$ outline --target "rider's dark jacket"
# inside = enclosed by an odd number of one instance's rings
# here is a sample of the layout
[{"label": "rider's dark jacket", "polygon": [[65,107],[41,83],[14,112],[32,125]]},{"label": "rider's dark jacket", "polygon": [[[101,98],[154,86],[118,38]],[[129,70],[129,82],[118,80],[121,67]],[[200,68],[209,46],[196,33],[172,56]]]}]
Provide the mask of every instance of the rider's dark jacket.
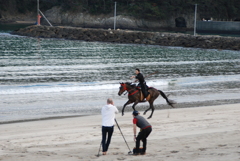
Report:
[{"label": "rider's dark jacket", "polygon": [[138,73],[136,77],[136,79],[138,79],[140,84],[143,84],[145,81],[143,75],[140,73]]}]

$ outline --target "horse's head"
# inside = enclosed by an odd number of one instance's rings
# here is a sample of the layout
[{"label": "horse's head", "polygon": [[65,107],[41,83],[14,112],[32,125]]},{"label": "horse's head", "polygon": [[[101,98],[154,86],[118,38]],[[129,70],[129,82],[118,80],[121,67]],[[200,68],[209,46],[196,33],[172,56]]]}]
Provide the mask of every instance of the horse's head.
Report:
[{"label": "horse's head", "polygon": [[127,90],[126,83],[120,83],[120,85],[118,95],[121,96],[123,92]]},{"label": "horse's head", "polygon": [[125,83],[120,83],[119,91],[118,94],[119,96],[123,94],[122,93],[126,91],[127,90],[128,91],[131,87],[131,83],[127,82]]}]

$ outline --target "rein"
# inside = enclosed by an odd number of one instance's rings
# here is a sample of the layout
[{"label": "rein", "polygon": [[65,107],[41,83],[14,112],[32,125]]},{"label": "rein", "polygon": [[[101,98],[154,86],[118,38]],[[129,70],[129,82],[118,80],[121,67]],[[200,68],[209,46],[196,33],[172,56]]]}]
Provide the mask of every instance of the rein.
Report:
[{"label": "rein", "polygon": [[[126,93],[128,92],[129,97],[130,96],[135,94],[139,92],[137,89],[129,89],[131,90],[127,89],[126,85],[122,87],[124,87],[125,88],[123,89],[127,91],[124,95],[128,94]],[[134,92],[131,92],[132,91]]]},{"label": "rein", "polygon": [[[129,93],[128,95],[131,96],[129,95],[133,95],[139,92],[140,91],[137,90],[133,91],[131,94],[129,90],[128,94]],[[133,88],[133,90],[134,90],[134,89]]]}]

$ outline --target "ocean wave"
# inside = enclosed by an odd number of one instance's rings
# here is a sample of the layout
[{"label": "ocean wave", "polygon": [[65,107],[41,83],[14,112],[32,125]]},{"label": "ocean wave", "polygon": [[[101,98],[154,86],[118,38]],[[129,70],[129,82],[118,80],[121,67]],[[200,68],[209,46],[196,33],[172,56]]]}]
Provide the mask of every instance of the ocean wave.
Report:
[{"label": "ocean wave", "polygon": [[[46,83],[23,84],[19,85],[3,85],[1,86],[0,95],[20,94],[41,93],[47,93],[70,92],[87,91],[112,90],[118,90],[120,86],[118,82],[123,82],[125,81],[120,81],[114,80],[116,81],[102,82],[84,82],[76,83],[68,82]],[[240,79],[240,75],[230,75],[226,76],[216,76],[194,77],[180,78],[172,79],[168,79],[156,80],[158,79],[147,81],[147,84],[149,87],[160,88],[176,86],[189,86],[208,85],[216,83],[226,82],[230,82],[239,81]]]},{"label": "ocean wave", "polygon": [[[3,85],[1,86],[0,95],[20,94],[43,93],[47,93],[68,92],[87,91],[111,90],[118,90],[120,85],[119,86],[119,82],[115,81],[116,82],[92,82],[72,83],[65,83],[67,82],[62,83],[58,82],[59,83],[40,83],[32,84],[12,85]],[[164,85],[168,85],[168,81],[150,81],[149,80],[148,85],[153,87],[155,86]]]}]

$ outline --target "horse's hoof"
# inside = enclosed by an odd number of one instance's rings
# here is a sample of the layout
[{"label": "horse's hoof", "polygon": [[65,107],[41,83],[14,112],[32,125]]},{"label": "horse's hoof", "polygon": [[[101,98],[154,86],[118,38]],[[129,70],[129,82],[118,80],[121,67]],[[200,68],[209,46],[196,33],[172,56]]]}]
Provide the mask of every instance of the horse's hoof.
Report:
[{"label": "horse's hoof", "polygon": [[146,118],[148,119],[152,118],[150,117]]}]

